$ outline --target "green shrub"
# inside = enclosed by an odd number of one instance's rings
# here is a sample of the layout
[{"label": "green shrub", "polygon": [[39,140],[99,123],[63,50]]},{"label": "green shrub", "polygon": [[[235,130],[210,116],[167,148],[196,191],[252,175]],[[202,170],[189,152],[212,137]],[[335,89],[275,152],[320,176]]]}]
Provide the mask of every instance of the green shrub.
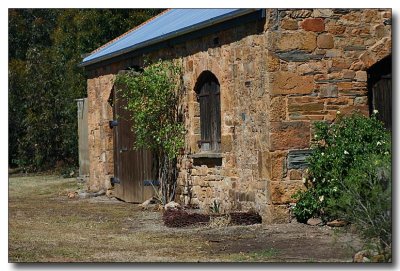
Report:
[{"label": "green shrub", "polygon": [[308,191],[306,192],[299,192],[293,196],[299,200],[293,210],[296,216],[301,222],[313,216],[321,216],[325,219],[332,218],[333,213],[326,213],[327,201],[337,199],[342,192],[339,188],[339,183],[349,176],[349,171],[367,156],[371,154],[384,155],[390,154],[390,133],[385,130],[381,122],[377,119],[375,114],[369,118],[358,114],[354,114],[347,117],[338,117],[334,123],[318,122],[315,125],[315,134],[312,146],[312,153],[308,160],[309,165],[308,172],[308,177],[305,181]]},{"label": "green shrub", "polygon": [[315,124],[315,135],[312,146],[312,153],[308,160],[309,165],[308,172],[308,177],[304,180],[308,190],[304,192],[300,191],[293,195],[297,202],[293,209],[293,213],[299,222],[305,222],[312,217],[320,217],[325,220],[336,218],[344,219],[356,225],[365,238],[378,240],[380,248],[389,246],[391,235],[391,218],[390,214],[391,208],[391,155],[391,135],[383,126],[374,113],[370,118],[357,114],[346,117],[340,117],[332,124],[321,122]]},{"label": "green shrub", "polygon": [[385,254],[387,249],[391,247],[391,186],[392,182],[391,175],[391,159],[390,155],[380,154],[372,154],[366,156],[362,159],[357,160],[349,171],[348,177],[338,182],[341,193],[336,199],[329,199],[327,202],[327,210],[331,213],[340,218],[353,223],[363,237],[371,242],[380,253]]},{"label": "green shrub", "polygon": [[316,194],[316,190],[312,188],[311,188],[303,192],[301,191],[300,191],[293,195],[293,198],[297,199],[298,201],[296,205],[293,209],[293,213],[299,222],[306,223],[308,219],[315,215],[316,214],[318,214],[321,209],[321,203],[318,199],[318,197]]}]

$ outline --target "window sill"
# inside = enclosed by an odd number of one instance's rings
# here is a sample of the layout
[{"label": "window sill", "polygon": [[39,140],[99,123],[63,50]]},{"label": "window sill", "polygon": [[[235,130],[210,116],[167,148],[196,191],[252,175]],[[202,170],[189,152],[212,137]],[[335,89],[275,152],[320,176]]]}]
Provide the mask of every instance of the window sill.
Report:
[{"label": "window sill", "polygon": [[208,152],[200,152],[200,153],[189,155],[189,158],[194,158],[192,159],[201,158],[222,158],[223,156],[223,154],[222,153]]},{"label": "window sill", "polygon": [[193,165],[196,166],[200,166],[205,165],[210,168],[218,166],[222,166],[222,161],[223,155],[220,153],[207,152],[203,152],[201,153],[193,154],[188,157],[193,159]]}]

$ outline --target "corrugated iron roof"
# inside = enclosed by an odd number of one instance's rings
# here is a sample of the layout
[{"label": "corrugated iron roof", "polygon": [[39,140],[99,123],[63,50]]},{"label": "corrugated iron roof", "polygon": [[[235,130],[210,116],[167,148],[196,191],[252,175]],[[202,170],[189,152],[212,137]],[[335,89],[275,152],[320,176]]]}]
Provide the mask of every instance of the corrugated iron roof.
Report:
[{"label": "corrugated iron roof", "polygon": [[170,9],[149,20],[99,48],[91,54],[83,59],[81,65],[85,66],[105,60],[129,52],[166,40],[207,27],[254,11],[254,9]]}]

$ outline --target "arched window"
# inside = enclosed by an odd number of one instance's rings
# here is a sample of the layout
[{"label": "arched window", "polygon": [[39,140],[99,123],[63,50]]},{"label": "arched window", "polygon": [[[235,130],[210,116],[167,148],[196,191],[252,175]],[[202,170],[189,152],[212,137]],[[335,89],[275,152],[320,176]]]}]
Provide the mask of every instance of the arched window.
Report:
[{"label": "arched window", "polygon": [[201,139],[199,143],[202,152],[203,151],[217,152],[220,150],[221,136],[221,121],[220,98],[220,86],[218,80],[212,72],[208,71],[202,72],[197,81],[195,88],[197,95],[197,99],[200,104],[200,117]]}]

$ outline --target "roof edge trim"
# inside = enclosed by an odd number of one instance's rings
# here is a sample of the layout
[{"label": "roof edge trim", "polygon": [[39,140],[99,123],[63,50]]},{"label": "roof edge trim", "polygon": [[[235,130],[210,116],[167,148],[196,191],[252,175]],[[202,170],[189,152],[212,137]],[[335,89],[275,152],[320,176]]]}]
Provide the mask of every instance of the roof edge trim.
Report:
[{"label": "roof edge trim", "polygon": [[223,22],[232,19],[254,12],[260,9],[240,9],[240,10],[232,12],[222,16],[207,20],[198,24],[185,28],[163,35],[135,45],[130,47],[125,48],[121,50],[84,62],[81,62],[78,66],[83,67],[88,66],[118,56],[125,54],[129,52],[149,46],[183,35],[192,32]]}]

